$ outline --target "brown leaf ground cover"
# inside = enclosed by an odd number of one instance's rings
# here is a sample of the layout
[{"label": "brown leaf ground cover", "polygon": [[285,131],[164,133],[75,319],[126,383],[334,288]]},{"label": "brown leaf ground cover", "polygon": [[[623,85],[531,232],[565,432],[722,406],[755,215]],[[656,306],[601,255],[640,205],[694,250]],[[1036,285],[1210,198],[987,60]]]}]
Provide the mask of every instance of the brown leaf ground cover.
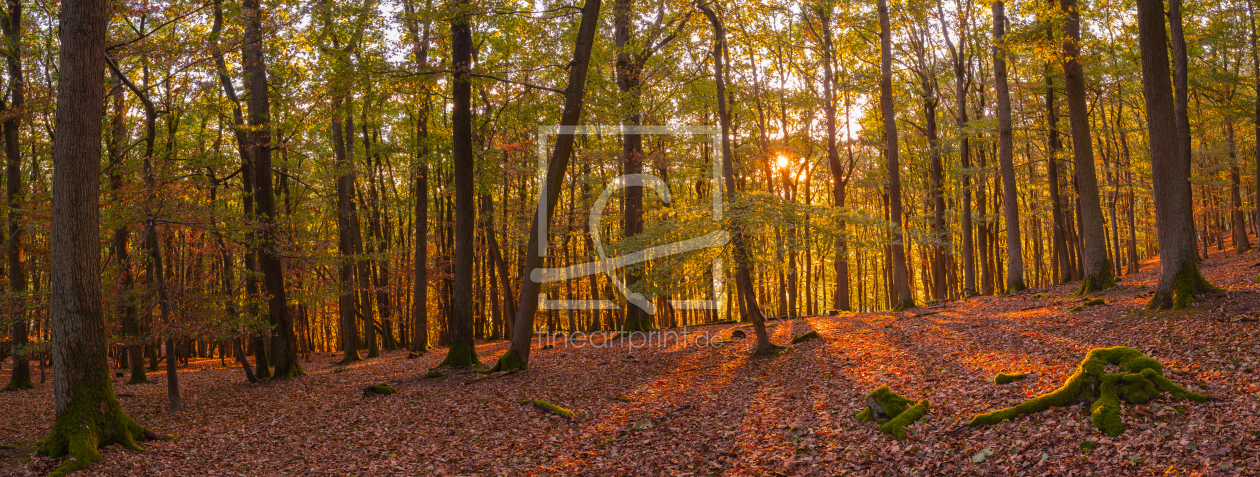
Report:
[{"label": "brown leaf ground cover", "polygon": [[[180,373],[185,411],[175,416],[165,411],[165,383],[129,386],[115,380],[124,408],[143,425],[175,439],[148,443],[145,454],[111,447],[85,475],[1072,475],[1260,475],[1260,365],[1258,256],[1215,252],[1204,265],[1204,275],[1228,292],[1203,298],[1190,309],[1169,313],[1143,310],[1155,283],[1157,262],[1144,263],[1145,273],[1126,277],[1117,288],[1093,295],[1107,303],[1069,313],[1082,299],[1071,296],[1075,285],[1028,291],[1009,297],[985,297],[904,312],[815,317],[778,323],[771,331],[774,342],[785,345],[796,335],[815,329],[823,338],[804,342],[773,358],[750,358],[751,338],[706,347],[706,341],[728,337],[737,324],[701,327],[644,348],[599,339],[583,348],[536,350],[530,372],[497,376],[458,373],[427,380],[422,376],[443,358],[443,349],[410,361],[399,351],[334,372],[337,356],[313,355],[303,364],[309,376],[259,385],[245,383],[239,368],[199,359]],[[1217,399],[1203,404],[1169,400],[1121,409],[1128,431],[1110,439],[1089,425],[1087,408],[1053,409],[991,427],[959,429],[972,415],[1010,405],[1058,387],[1090,348],[1129,345],[1165,363],[1172,380]],[[58,462],[28,456],[53,421],[50,380],[31,391],[0,394],[0,475],[47,474]],[[864,395],[883,384],[911,399],[929,399],[932,412],[908,429],[910,438],[900,442],[851,417],[865,406]],[[538,398],[575,411],[571,421],[520,403]],[[507,349],[504,341],[478,344],[481,360],[490,363]],[[1036,377],[998,386],[991,381],[998,372],[1036,373]],[[362,388],[383,381],[398,389],[397,394],[363,397]]]}]

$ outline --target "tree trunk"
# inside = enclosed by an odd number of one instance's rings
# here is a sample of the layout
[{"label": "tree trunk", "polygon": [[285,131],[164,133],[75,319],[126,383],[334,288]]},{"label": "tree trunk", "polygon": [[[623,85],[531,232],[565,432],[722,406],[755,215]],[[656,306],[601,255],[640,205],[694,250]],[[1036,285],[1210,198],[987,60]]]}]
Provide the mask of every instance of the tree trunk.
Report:
[{"label": "tree trunk", "polygon": [[1161,274],[1158,286],[1147,307],[1155,309],[1181,308],[1191,303],[1197,293],[1217,290],[1201,276],[1198,268],[1192,229],[1193,213],[1184,200],[1189,184],[1181,163],[1184,157],[1179,148],[1174,100],[1169,82],[1170,74],[1165,32],[1162,0],[1137,0],[1139,38],[1153,175],[1154,196],[1160,252]]},{"label": "tree trunk", "polygon": [[[817,13],[821,22],[823,38],[824,87],[827,136],[827,153],[828,163],[832,176],[832,191],[833,205],[839,209],[843,209],[845,202],[845,190],[848,180],[839,158],[836,121],[837,116],[834,86],[835,86],[833,33],[830,14],[826,7],[817,7]],[[848,252],[845,221],[841,219],[834,225],[838,230],[835,246],[834,268],[836,279],[832,308],[841,311],[848,311],[852,309],[849,294],[849,274],[847,258]]]},{"label": "tree trunk", "polygon": [[[730,140],[730,116],[727,109],[725,68],[723,60],[726,54],[726,39],[723,24],[715,12],[705,5],[697,5],[708,18],[714,30],[715,41],[711,55],[714,61],[715,90],[717,99],[717,112],[721,128],[721,136],[725,190],[727,203],[736,203],[738,199]],[[752,322],[757,341],[754,353],[760,355],[770,353],[779,348],[770,342],[764,323],[765,318],[757,302],[750,271],[751,258],[738,216],[736,211],[728,223],[735,257],[737,286]]]},{"label": "tree trunk", "polygon": [[[545,182],[545,207],[539,207],[534,216],[523,261],[520,290],[510,348],[496,363],[494,370],[498,371],[527,368],[541,284],[531,278],[532,271],[542,266],[538,236],[541,223],[550,224],[561,190],[562,183],[573,149],[575,136],[571,134],[557,134],[555,146],[550,157]],[[569,74],[560,126],[576,126],[581,116],[587,74],[601,4],[601,0],[584,0],[580,24],[574,47],[574,54]]]},{"label": "tree trunk", "polygon": [[474,194],[476,185],[474,175],[475,163],[472,140],[471,79],[472,29],[471,25],[472,7],[470,0],[465,0],[457,4],[457,9],[451,21],[453,82],[452,87],[452,134],[453,148],[452,157],[455,194],[455,251],[453,259],[453,292],[452,312],[449,318],[450,348],[440,366],[466,367],[479,364],[474,343],[472,286],[473,282],[474,234],[476,207]]},{"label": "tree trunk", "polygon": [[[1183,169],[1182,173],[1188,182],[1191,176],[1192,158],[1192,142],[1190,126],[1188,116],[1188,61],[1183,31],[1183,24],[1181,14],[1181,0],[1168,0],[1166,16],[1169,26],[1169,33],[1174,59],[1173,79],[1174,91],[1174,108],[1177,130],[1177,149],[1181,155],[1180,163]],[[1185,190],[1185,195],[1182,199],[1190,210],[1193,210],[1192,188],[1188,186]],[[1191,219],[1192,242],[1195,240],[1194,223]]]},{"label": "tree trunk", "polygon": [[999,122],[999,159],[1002,182],[1008,266],[1007,275],[1007,293],[1013,293],[1025,289],[1022,250],[1019,229],[1019,211],[1017,199],[1017,190],[1013,160],[1013,152],[1010,96],[1007,82],[1006,57],[1009,52],[1005,40],[1005,23],[1004,2],[999,0],[992,3],[994,44],[993,48],[997,106],[997,114]]},{"label": "tree trunk", "polygon": [[23,260],[22,230],[23,193],[21,166],[20,121],[23,115],[25,86],[21,66],[21,32],[22,2],[10,1],[7,21],[0,20],[7,43],[7,67],[10,80],[10,113],[2,126],[5,144],[7,197],[8,203],[8,237],[7,250],[9,286],[12,293],[9,311],[13,322],[11,326],[11,348],[14,361],[14,368],[5,390],[32,389],[28,351],[28,324],[25,308],[26,279]]},{"label": "tree trunk", "polygon": [[888,192],[890,203],[890,226],[891,257],[893,273],[893,291],[895,295],[892,309],[899,310],[915,307],[915,303],[909,286],[902,226],[903,219],[898,143],[892,85],[891,33],[887,0],[878,0],[878,8],[880,20],[881,54],[880,104],[883,118],[888,179]]},{"label": "tree trunk", "polygon": [[1079,199],[1080,238],[1081,242],[1083,282],[1077,293],[1082,294],[1115,286],[1113,269],[1107,256],[1102,213],[1088,117],[1089,113],[1086,97],[1083,69],[1079,60],[1080,26],[1076,0],[1060,0],[1060,5],[1067,17],[1065,38],[1062,44],[1065,57],[1064,66],[1073,144],[1075,176]]},{"label": "tree trunk", "polygon": [[113,390],[108,368],[106,332],[101,306],[99,184],[101,172],[102,119],[104,115],[104,74],[108,3],[102,0],[67,0],[61,4],[59,30],[60,44],[53,165],[54,169],[50,235],[50,331],[54,379],[53,396],[56,417],[49,436],[39,442],[38,453],[54,458],[74,454],[53,473],[59,476],[82,469],[102,459],[97,449],[115,443],[138,450],[137,440],[151,435],[122,410]]}]

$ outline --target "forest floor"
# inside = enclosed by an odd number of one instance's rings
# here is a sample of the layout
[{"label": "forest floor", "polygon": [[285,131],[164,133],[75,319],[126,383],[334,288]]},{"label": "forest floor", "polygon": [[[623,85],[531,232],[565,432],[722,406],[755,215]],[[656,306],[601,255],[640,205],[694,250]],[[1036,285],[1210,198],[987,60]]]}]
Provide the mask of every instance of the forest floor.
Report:
[{"label": "forest floor", "polygon": [[[123,406],[140,423],[173,440],[145,443],[145,453],[111,447],[85,475],[1075,475],[1260,475],[1260,339],[1260,286],[1254,283],[1260,255],[1213,251],[1202,270],[1209,280],[1227,290],[1174,313],[1144,310],[1157,278],[1158,261],[1143,262],[1144,272],[1125,277],[1119,287],[1095,294],[1107,304],[1069,313],[1082,299],[1071,296],[1076,284],[891,313],[865,313],[778,322],[771,332],[775,343],[787,345],[793,336],[815,329],[823,338],[801,343],[772,358],[749,357],[753,337],[716,346],[703,346],[704,337],[728,337],[735,324],[691,328],[683,340],[641,348],[617,344],[535,350],[529,372],[496,376],[456,374],[434,379],[422,377],[445,356],[441,348],[412,361],[399,351],[334,372],[339,355],[311,355],[304,377],[257,385],[248,385],[238,367],[197,359],[180,376],[185,412],[167,413],[164,375],[155,372],[155,384],[127,386],[114,380]],[[1122,406],[1127,432],[1110,439],[1088,424],[1088,409],[1056,408],[998,425],[952,433],[976,414],[1007,406],[1058,387],[1091,348],[1130,345],[1163,362],[1172,380],[1216,399],[1205,404],[1164,400],[1164,405]],[[46,474],[58,461],[29,457],[34,441],[47,434],[53,419],[51,379],[30,392],[0,393],[0,446],[0,475]],[[885,384],[908,398],[931,400],[931,413],[908,429],[910,438],[900,442],[853,418],[868,392]],[[575,419],[566,420],[520,404],[523,399],[542,399],[576,411]],[[505,341],[478,344],[481,361],[491,363],[507,349]],[[1039,377],[1004,385],[992,384],[997,372],[1030,372]],[[394,395],[362,397],[363,387],[384,381],[400,390]],[[1085,441],[1097,442],[1094,451],[1081,450]]]}]

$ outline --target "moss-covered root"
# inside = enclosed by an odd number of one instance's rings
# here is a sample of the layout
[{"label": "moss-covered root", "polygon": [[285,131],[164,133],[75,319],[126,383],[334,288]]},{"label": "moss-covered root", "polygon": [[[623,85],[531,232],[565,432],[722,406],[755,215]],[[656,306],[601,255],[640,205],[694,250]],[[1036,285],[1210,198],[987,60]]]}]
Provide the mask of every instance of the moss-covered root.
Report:
[{"label": "moss-covered root", "polygon": [[532,405],[541,410],[566,419],[572,419],[574,415],[573,411],[555,405],[543,400],[525,400],[520,404],[527,405]]},{"label": "moss-covered root", "polygon": [[999,385],[1008,384],[1018,380],[1022,380],[1026,378],[1026,375],[1022,373],[998,373],[994,379],[994,383]]},{"label": "moss-covered root", "polygon": [[915,422],[928,412],[929,402],[925,399],[908,408],[882,425],[879,429],[880,432],[891,435],[899,440],[904,440],[907,436],[906,427]]},{"label": "moss-covered root", "polygon": [[494,367],[487,372],[494,372],[524,370],[528,369],[528,365],[515,350],[509,349],[505,354],[498,359]]},{"label": "moss-covered root", "polygon": [[867,408],[855,415],[856,420],[867,422],[878,422],[882,424],[905,411],[905,409],[915,402],[897,394],[885,385],[871,392],[866,398]]},{"label": "moss-covered root", "polygon": [[286,369],[277,368],[274,374],[269,378],[275,380],[280,379],[285,379],[294,377],[305,376],[306,374],[298,361],[294,360]]},{"label": "moss-covered root", "polygon": [[822,338],[817,331],[810,331],[801,335],[794,337],[791,342],[793,344],[797,344],[801,342]]},{"label": "moss-covered root", "polygon": [[396,393],[398,391],[387,383],[381,383],[377,384],[373,384],[363,389],[363,397],[368,397],[372,395],[387,395]]},{"label": "moss-covered root", "polygon": [[37,454],[55,458],[71,455],[73,459],[67,460],[49,475],[62,476],[81,470],[102,459],[98,449],[115,443],[128,448],[144,451],[137,441],[158,438],[154,434],[146,430],[127,415],[121,408],[109,382],[105,382],[94,387],[83,386],[74,390],[65,410],[58,414],[50,434],[38,443]]},{"label": "moss-covered root", "polygon": [[34,388],[31,378],[29,365],[27,366],[15,366],[15,371],[11,376],[10,380],[0,391],[13,391],[30,389]]},{"label": "moss-covered root", "polygon": [[[1158,361],[1128,347],[1092,349],[1079,365],[1075,373],[1057,390],[1028,400],[1016,406],[974,416],[969,425],[978,426],[995,424],[1025,414],[1035,413],[1053,407],[1064,407],[1079,403],[1089,403],[1094,426],[1112,437],[1123,432],[1125,427],[1120,418],[1120,402],[1143,404],[1158,398],[1163,391],[1175,398],[1204,402],[1207,397],[1184,389],[1162,375],[1163,367]],[[1107,365],[1117,365],[1121,372],[1107,373]]]},{"label": "moss-covered root", "polygon": [[1148,309],[1168,309],[1179,310],[1191,304],[1198,293],[1216,293],[1222,291],[1202,277],[1197,267],[1192,264],[1184,267],[1173,279],[1171,283],[1166,284],[1162,280],[1147,305]]},{"label": "moss-covered root", "polygon": [[475,345],[471,342],[463,342],[459,343],[452,343],[446,357],[437,367],[448,367],[463,368],[480,365],[481,364],[476,355]]}]

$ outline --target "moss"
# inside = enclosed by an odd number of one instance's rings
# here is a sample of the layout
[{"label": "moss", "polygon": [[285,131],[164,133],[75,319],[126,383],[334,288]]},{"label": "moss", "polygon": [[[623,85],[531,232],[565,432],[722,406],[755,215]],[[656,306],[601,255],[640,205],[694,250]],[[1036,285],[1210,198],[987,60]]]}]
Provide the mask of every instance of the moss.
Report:
[{"label": "moss", "polygon": [[471,342],[455,342],[450,345],[448,353],[444,360],[439,365],[439,367],[451,367],[462,368],[474,366],[481,364],[476,355],[475,345]]},{"label": "moss", "polygon": [[1097,446],[1097,441],[1082,441],[1078,446],[1084,451],[1089,452],[1094,450]]},{"label": "moss", "polygon": [[544,411],[566,419],[572,419],[574,415],[573,411],[555,405],[543,400],[525,400],[520,404],[527,405],[532,405],[537,408]]},{"label": "moss", "polygon": [[378,383],[364,388],[363,393],[364,398],[373,395],[387,395],[396,393],[398,391],[387,383]]},{"label": "moss", "polygon": [[102,459],[98,449],[107,445],[116,444],[136,450],[144,451],[137,441],[155,437],[132,419],[121,409],[104,369],[101,369],[103,379],[94,384],[81,384],[71,391],[71,399],[64,410],[58,414],[49,435],[38,443],[37,454],[57,458],[69,455],[74,459],[67,460],[49,475],[62,476],[81,470]]},{"label": "moss", "polygon": [[1087,299],[1083,301],[1083,306],[1087,307],[1092,306],[1104,305],[1105,303],[1104,299],[1100,298],[1094,299]]},{"label": "moss", "polygon": [[439,371],[435,370],[431,370],[422,377],[425,379],[431,379],[443,377],[445,374]]},{"label": "moss", "polygon": [[505,354],[498,359],[494,367],[489,370],[491,372],[510,371],[517,370],[528,370],[528,365],[515,350],[509,349]]},{"label": "moss", "polygon": [[612,396],[613,397],[608,397],[607,399],[615,401],[623,402],[627,403],[632,402],[632,399],[624,397],[620,397]]},{"label": "moss", "polygon": [[422,356],[422,353],[418,353],[414,351],[410,351],[412,352],[409,352],[406,358],[407,359],[414,359],[418,358]]},{"label": "moss", "polygon": [[1008,384],[1018,380],[1022,380],[1026,378],[1026,375],[1022,373],[1013,373],[1009,374],[1005,373],[998,373],[994,379],[994,383],[1000,385],[1004,384]]},{"label": "moss", "polygon": [[[1126,347],[1092,349],[1082,361],[1073,375],[1069,377],[1061,387],[1051,392],[1030,399],[1016,406],[974,416],[968,425],[978,426],[995,424],[1025,414],[1035,413],[1053,407],[1066,407],[1074,404],[1090,402],[1094,427],[1114,437],[1125,430],[1120,418],[1119,406],[1122,401],[1138,404],[1146,403],[1158,398],[1161,392],[1167,392],[1175,398],[1200,401],[1207,400],[1205,396],[1187,391],[1162,375],[1163,367],[1159,362],[1144,355],[1135,349]],[[1107,365],[1118,365],[1123,373],[1107,373]]]},{"label": "moss", "polygon": [[1075,312],[1080,311],[1084,309],[1084,308],[1085,307],[1077,305],[1079,306],[1075,306],[1068,309],[1068,312]]},{"label": "moss", "polygon": [[928,408],[929,404],[927,400],[921,400],[913,406],[906,409],[882,425],[879,429],[880,432],[891,435],[898,440],[904,440],[907,436],[906,427],[915,422],[928,412]]},{"label": "moss", "polygon": [[350,370],[350,368],[343,366],[339,366],[333,369],[333,373],[341,373],[346,372]]},{"label": "moss", "polygon": [[817,331],[811,331],[795,337],[791,341],[792,344],[796,344],[801,342],[822,338]]},{"label": "moss", "polygon": [[1044,299],[1049,297],[1048,293],[1037,293],[1031,296],[1034,298]]}]

